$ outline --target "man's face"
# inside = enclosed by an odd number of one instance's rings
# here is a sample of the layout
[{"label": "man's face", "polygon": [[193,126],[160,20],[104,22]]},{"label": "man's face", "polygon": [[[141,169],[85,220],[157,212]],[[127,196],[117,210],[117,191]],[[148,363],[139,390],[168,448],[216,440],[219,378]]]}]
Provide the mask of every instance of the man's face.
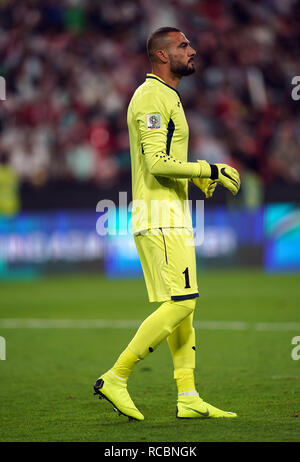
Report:
[{"label": "man's face", "polygon": [[170,71],[174,74],[180,76],[180,77],[189,75],[195,72],[194,62],[194,58],[196,51],[191,47],[190,43],[183,33],[179,32],[170,32],[169,35],[170,40],[167,48],[167,52],[169,57],[170,63]]}]

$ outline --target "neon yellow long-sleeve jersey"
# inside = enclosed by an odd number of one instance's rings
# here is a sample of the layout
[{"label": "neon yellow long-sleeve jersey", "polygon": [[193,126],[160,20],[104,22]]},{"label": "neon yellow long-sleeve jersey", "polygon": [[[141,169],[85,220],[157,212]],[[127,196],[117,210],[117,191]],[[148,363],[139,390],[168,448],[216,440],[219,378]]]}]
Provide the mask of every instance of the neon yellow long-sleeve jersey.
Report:
[{"label": "neon yellow long-sleeve jersey", "polygon": [[179,93],[154,74],[148,74],[145,82],[137,88],[128,106],[127,120],[129,132],[132,178],[133,207],[132,212],[132,228],[134,234],[150,229],[176,227],[192,228],[192,222],[187,202],[188,198],[188,179],[196,177],[210,177],[210,166],[206,162],[200,163],[187,161],[189,131]]}]

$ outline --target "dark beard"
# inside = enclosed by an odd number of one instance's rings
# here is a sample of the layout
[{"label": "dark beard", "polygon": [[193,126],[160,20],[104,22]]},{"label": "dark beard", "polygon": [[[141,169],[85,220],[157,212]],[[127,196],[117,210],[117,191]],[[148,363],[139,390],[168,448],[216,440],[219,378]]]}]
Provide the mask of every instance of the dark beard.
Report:
[{"label": "dark beard", "polygon": [[195,72],[195,68],[194,67],[190,67],[181,63],[175,63],[171,61],[170,66],[170,70],[173,74],[181,77],[190,75],[194,73]]}]

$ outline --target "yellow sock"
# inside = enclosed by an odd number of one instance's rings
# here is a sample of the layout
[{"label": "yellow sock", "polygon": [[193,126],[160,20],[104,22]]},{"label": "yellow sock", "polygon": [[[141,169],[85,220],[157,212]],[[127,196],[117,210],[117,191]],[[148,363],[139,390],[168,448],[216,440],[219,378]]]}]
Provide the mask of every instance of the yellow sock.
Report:
[{"label": "yellow sock", "polygon": [[178,325],[188,316],[193,312],[196,303],[194,299],[187,299],[189,300],[175,301],[169,301],[162,303],[159,308],[146,318],[140,326],[134,337],[128,346],[140,359],[144,359],[149,352],[153,352],[160,343],[169,336]]},{"label": "yellow sock", "polygon": [[187,392],[196,391],[194,377],[194,370],[192,369],[175,369],[174,373],[174,377],[176,380],[177,387],[178,391],[178,394]]},{"label": "yellow sock", "polygon": [[174,370],[189,369],[195,369],[195,331],[193,327],[193,313],[185,318],[173,332],[169,336],[167,340],[172,357],[173,361]]},{"label": "yellow sock", "polygon": [[189,299],[178,302],[170,301],[164,302],[160,307],[147,318],[143,322],[128,346],[120,356],[112,369],[113,373],[120,378],[127,380],[132,370],[139,360],[144,359],[149,353],[154,351],[157,346],[166,338],[167,338],[174,329],[179,323],[193,312],[195,305],[195,299]]},{"label": "yellow sock", "polygon": [[134,367],[140,360],[137,355],[136,355],[128,348],[126,348],[119,357],[112,369],[113,373],[120,378],[127,380]]}]

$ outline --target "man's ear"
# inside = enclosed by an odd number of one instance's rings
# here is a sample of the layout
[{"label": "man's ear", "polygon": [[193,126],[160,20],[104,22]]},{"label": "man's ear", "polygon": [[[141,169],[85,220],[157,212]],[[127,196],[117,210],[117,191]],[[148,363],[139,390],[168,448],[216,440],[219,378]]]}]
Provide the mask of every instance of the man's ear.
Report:
[{"label": "man's ear", "polygon": [[159,61],[161,61],[163,63],[167,63],[169,59],[167,52],[164,50],[157,50],[155,53]]}]

